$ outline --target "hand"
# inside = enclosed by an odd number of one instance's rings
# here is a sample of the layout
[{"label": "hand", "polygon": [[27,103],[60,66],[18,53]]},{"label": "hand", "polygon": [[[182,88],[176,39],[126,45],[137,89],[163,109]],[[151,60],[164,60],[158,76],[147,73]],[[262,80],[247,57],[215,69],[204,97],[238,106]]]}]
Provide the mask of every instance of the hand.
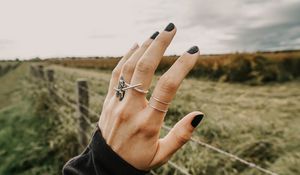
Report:
[{"label": "hand", "polygon": [[200,122],[203,116],[201,112],[196,111],[189,114],[179,121],[165,137],[160,139],[159,134],[168,106],[174,97],[179,86],[185,77],[195,64],[199,55],[199,49],[195,46],[181,56],[172,66],[168,71],[161,76],[153,92],[152,97],[149,101],[146,98],[146,94],[133,88],[125,90],[125,94],[122,100],[116,96],[116,92],[114,88],[118,87],[119,82],[121,75],[125,81],[131,85],[142,84],[136,88],[143,90],[147,90],[150,86],[155,71],[163,55],[173,38],[176,32],[176,27],[171,22],[160,34],[156,32],[139,47],[137,44],[121,59],[113,71],[109,86],[109,90],[104,103],[103,108],[98,125],[107,144],[121,157],[136,168],[142,170],[148,170],[166,163],[171,156],[189,140],[195,128]]}]

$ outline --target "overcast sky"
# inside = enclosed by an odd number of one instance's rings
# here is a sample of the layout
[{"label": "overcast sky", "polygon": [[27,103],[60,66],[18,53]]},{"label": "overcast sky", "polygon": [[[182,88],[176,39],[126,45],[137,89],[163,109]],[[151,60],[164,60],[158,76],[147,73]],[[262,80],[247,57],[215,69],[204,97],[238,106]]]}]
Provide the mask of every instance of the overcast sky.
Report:
[{"label": "overcast sky", "polygon": [[135,42],[141,43],[157,30],[162,30],[169,22],[173,22],[178,28],[177,35],[165,54],[180,54],[193,45],[198,45],[203,53],[219,53],[239,51],[273,50],[284,49],[300,49],[300,0],[106,0],[0,0],[0,59],[23,58],[42,57],[40,58],[72,56],[119,56],[124,54],[131,46]]}]

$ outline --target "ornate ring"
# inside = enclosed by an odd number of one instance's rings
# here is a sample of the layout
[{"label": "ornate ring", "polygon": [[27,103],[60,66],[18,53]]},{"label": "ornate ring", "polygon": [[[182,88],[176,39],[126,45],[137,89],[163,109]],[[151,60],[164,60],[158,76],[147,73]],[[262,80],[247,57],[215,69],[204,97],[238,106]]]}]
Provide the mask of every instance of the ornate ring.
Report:
[{"label": "ornate ring", "polygon": [[119,97],[120,102],[124,97],[125,95],[125,91],[132,88],[135,88],[142,85],[141,83],[135,85],[131,85],[125,82],[124,78],[125,77],[121,76],[118,84],[118,88],[114,88],[115,91],[116,89],[116,96]]}]

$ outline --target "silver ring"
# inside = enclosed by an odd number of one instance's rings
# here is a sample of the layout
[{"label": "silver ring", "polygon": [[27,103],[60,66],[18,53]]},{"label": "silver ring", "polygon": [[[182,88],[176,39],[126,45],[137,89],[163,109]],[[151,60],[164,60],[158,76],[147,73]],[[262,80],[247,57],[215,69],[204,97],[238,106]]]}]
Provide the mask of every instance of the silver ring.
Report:
[{"label": "silver ring", "polygon": [[124,78],[122,75],[119,80],[118,87],[119,88],[114,87],[114,90],[116,90],[116,96],[119,97],[120,102],[124,97],[125,95],[125,91],[132,88],[135,88],[142,85],[141,83],[135,85],[131,85],[125,82]]},{"label": "silver ring", "polygon": [[170,102],[166,102],[162,101],[157,98],[153,96],[150,97],[160,103],[167,105],[172,104]]},{"label": "silver ring", "polygon": [[132,88],[138,92],[145,94],[146,94],[150,91],[148,90],[146,90],[140,89],[136,87]]},{"label": "silver ring", "polygon": [[153,106],[153,104],[152,106],[150,102],[148,102],[148,105],[152,108],[160,112],[167,113],[168,110],[163,110]]}]

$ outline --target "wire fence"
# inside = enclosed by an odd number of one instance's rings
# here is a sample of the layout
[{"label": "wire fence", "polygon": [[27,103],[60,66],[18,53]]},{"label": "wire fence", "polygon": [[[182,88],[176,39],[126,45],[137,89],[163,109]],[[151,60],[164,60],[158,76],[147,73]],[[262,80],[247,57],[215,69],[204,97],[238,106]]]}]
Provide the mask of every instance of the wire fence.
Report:
[{"label": "wire fence", "polygon": [[[84,104],[85,103],[80,103],[80,99],[84,98],[88,98],[88,94],[92,94],[92,96],[97,97],[101,97],[97,92],[87,88],[88,87],[80,86],[79,85],[68,80],[62,81],[69,86],[77,86],[73,88],[80,92],[80,90],[84,91],[87,96],[80,97],[80,93],[76,95],[78,95],[78,99],[73,99],[69,101],[70,98],[68,94],[61,89],[59,92],[56,88],[61,88],[61,86],[56,83],[51,76],[45,79],[45,75],[49,75],[47,74],[41,73],[43,68],[39,65],[38,68],[31,66],[31,74],[35,77],[40,79],[47,80],[46,86],[48,86],[49,92],[53,94],[62,102],[69,108],[73,110],[79,112],[80,119],[84,120],[86,125],[91,128],[95,128],[96,124],[91,121],[89,114],[91,114],[95,116],[99,116],[99,112],[97,112],[88,107],[88,103]],[[190,140],[193,142],[206,148],[214,151],[230,158],[230,160],[237,161],[245,165],[255,169],[266,174],[273,175],[279,175],[272,171],[266,169],[254,163],[248,161],[237,156],[233,154],[211,145],[200,140],[198,138],[192,137]],[[191,175],[186,168],[182,167],[171,161],[168,161],[167,164],[174,169],[184,175]],[[83,128],[79,127],[80,132],[82,133],[82,137],[88,138],[89,137]],[[163,124],[162,128],[166,131],[170,131],[172,127]],[[67,118],[71,118],[66,114],[59,111],[57,111]],[[149,174],[156,175],[158,174],[155,171],[151,170]],[[84,109],[85,112],[80,111],[81,108]],[[52,104],[57,106],[53,100]]]}]

